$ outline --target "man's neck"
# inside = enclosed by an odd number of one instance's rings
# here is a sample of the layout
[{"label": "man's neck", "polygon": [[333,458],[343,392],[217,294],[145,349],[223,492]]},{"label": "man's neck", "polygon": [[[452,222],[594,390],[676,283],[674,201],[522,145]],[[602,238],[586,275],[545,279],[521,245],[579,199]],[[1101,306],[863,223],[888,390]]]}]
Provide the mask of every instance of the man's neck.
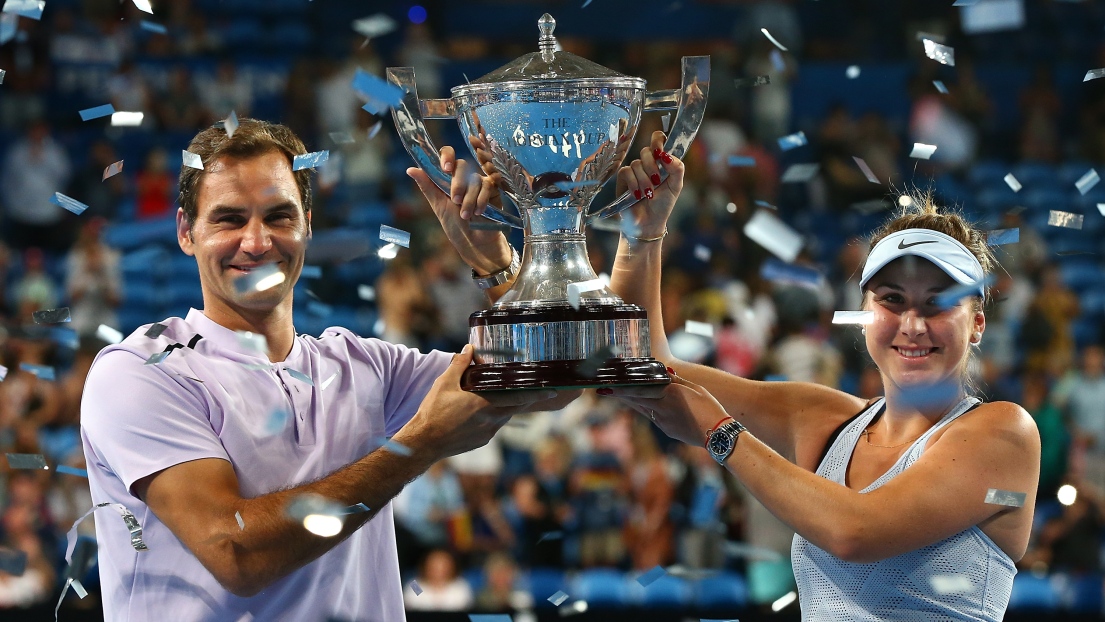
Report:
[{"label": "man's neck", "polygon": [[285,360],[289,354],[294,343],[295,333],[292,317],[292,299],[290,298],[271,309],[260,311],[230,308],[222,305],[205,305],[203,312],[207,318],[224,327],[236,331],[247,331],[265,336],[268,347],[268,358],[273,362],[280,362]]}]

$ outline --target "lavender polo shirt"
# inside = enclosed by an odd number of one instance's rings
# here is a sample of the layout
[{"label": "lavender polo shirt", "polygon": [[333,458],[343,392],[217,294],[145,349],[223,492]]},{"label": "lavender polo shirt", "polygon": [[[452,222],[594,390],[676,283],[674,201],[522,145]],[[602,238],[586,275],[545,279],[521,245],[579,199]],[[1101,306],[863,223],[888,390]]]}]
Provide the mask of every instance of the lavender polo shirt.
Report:
[{"label": "lavender polo shirt", "polygon": [[[320,338],[298,335],[285,362],[275,363],[239,343],[238,335],[192,308],[186,319],[170,318],[159,338],[145,337],[146,326],[98,354],[86,381],[81,411],[83,443],[93,501],[122,503],[138,517],[149,551],[135,552],[123,523],[114,512],[100,511],[96,523],[105,620],[129,622],[156,620],[252,620],[393,622],[405,619],[390,503],[346,541],[249,599],[231,595],[130,489],[137,480],[177,464],[207,457],[232,462],[244,497],[253,497],[316,480],[373,451],[373,438],[395,434],[412,416],[433,382],[448,366],[451,355],[441,352],[422,353],[375,339],[363,339],[342,328],[329,328]],[[149,355],[179,343],[159,365],[145,365]]]}]

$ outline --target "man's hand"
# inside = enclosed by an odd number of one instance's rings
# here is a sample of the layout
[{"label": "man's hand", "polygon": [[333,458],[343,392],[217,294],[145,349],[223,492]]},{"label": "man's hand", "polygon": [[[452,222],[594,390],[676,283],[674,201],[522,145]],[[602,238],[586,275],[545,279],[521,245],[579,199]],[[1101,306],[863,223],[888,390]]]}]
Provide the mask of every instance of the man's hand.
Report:
[{"label": "man's hand", "polygon": [[428,457],[431,462],[483,446],[514,414],[536,410],[544,410],[560,401],[557,391],[545,390],[498,392],[490,400],[479,393],[465,391],[460,388],[461,375],[472,361],[474,348],[467,344],[461,353],[454,355],[451,364],[435,382],[421,404],[415,416],[392,439]]},{"label": "man's hand", "polygon": [[414,180],[432,208],[448,238],[464,261],[479,274],[491,274],[508,266],[511,261],[511,250],[504,234],[497,230],[472,229],[470,225],[473,218],[483,221],[482,215],[488,204],[498,193],[492,176],[480,176],[465,160],[457,160],[453,148],[448,146],[441,149],[440,163],[444,171],[453,175],[449,196],[440,191],[424,171],[416,167],[408,168],[406,173]]}]

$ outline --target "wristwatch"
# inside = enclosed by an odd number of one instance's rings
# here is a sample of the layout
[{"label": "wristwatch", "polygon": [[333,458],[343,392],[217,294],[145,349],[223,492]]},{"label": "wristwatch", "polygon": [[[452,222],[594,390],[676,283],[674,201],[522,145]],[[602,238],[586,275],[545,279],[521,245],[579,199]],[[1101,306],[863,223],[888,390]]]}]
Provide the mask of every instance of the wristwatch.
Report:
[{"label": "wristwatch", "polygon": [[706,448],[714,459],[723,466],[735,448],[739,435],[747,429],[742,424],[734,420],[732,420],[717,427],[710,433],[706,444]]},{"label": "wristwatch", "polygon": [[508,266],[494,273],[484,276],[478,275],[474,269],[472,272],[472,279],[480,289],[485,290],[493,288],[508,282],[513,278],[520,268],[520,258],[516,249],[511,245],[511,261]]}]

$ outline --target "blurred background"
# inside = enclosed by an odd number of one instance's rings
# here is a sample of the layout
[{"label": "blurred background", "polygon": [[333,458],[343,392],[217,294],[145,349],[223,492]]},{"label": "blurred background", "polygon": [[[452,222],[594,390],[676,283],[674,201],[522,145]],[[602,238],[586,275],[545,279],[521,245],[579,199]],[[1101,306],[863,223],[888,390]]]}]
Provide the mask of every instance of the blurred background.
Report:
[{"label": "blurred background", "polygon": [[[1016,242],[996,245],[995,299],[972,375],[986,399],[1017,401],[1036,418],[1044,446],[1033,541],[1016,578],[1008,619],[1102,618],[1105,511],[1105,186],[1092,183],[1105,164],[1105,79],[1082,81],[1088,71],[1105,67],[1105,2],[1047,0],[911,1],[839,0],[768,2],[725,0],[383,2],[320,0],[154,0],[152,16],[125,0],[48,0],[37,18],[5,12],[0,19],[0,356],[8,375],[0,385],[0,451],[45,455],[50,471],[0,469],[0,560],[21,550],[29,559],[20,577],[0,570],[0,618],[48,620],[64,585],[66,531],[91,505],[86,479],[54,471],[55,464],[82,468],[78,401],[94,354],[121,332],[202,306],[196,263],[177,248],[173,226],[181,152],[195,132],[234,113],[289,124],[313,150],[331,152],[315,179],[314,240],[296,296],[296,330],[317,335],[330,324],[418,348],[457,351],[467,340],[467,316],[487,304],[404,171],[411,164],[388,115],[373,116],[350,85],[357,68],[382,77],[387,66],[414,66],[420,97],[437,97],[537,48],[537,17],[552,12],[562,48],[663,89],[678,87],[682,55],[711,55],[712,77],[706,119],[686,159],[687,181],[665,244],[664,325],[678,354],[750,378],[820,382],[868,398],[882,390],[856,327],[830,324],[834,310],[858,310],[867,235],[900,205],[905,191],[930,191],[986,230],[1017,229]],[[630,413],[583,397],[563,411],[515,418],[486,448],[437,464],[394,502],[410,620],[464,620],[467,612],[509,613],[516,622],[562,618],[679,620],[797,618],[787,530],[700,449],[673,444]],[[784,265],[742,232],[759,209],[771,212],[804,237],[794,264]],[[68,596],[60,603],[61,620],[100,618],[95,567],[83,578],[89,597]],[[77,111],[104,104],[145,115],[139,127],[112,127],[106,118],[83,122]],[[595,271],[609,272],[618,233],[590,231]],[[33,324],[32,311],[70,306],[73,321],[61,328]],[[380,252],[382,224],[411,232],[411,248]],[[454,122],[430,121],[436,142],[464,148]],[[926,57],[925,39],[955,48],[954,67]],[[79,217],[48,202],[57,191],[90,205]],[[633,155],[665,120],[653,113],[642,121]],[[784,184],[783,172],[798,163],[818,164],[817,174]],[[1053,210],[1081,216],[1080,228],[1048,225]],[[645,588],[637,577],[660,565],[667,574]],[[931,158],[911,157],[915,142],[938,146]],[[712,325],[712,336],[685,329],[688,319]],[[104,169],[120,160],[123,171],[104,180]],[[54,367],[52,380],[26,364]],[[547,599],[560,590],[569,596],[558,607]],[[78,531],[93,537],[91,518]]]}]

